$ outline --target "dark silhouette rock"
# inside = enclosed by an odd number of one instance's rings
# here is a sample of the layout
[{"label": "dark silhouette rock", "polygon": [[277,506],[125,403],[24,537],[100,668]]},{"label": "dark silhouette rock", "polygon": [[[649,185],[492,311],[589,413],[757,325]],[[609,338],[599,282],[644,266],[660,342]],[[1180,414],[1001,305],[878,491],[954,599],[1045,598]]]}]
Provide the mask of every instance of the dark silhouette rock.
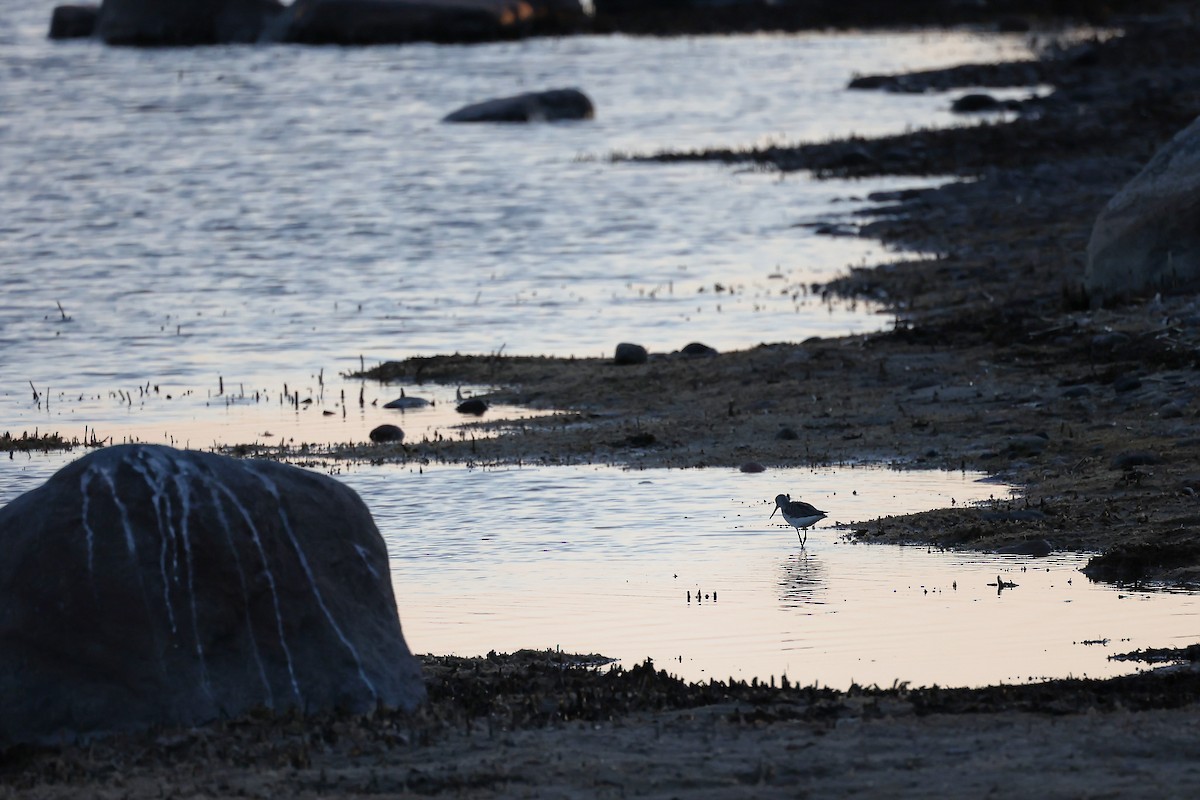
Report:
[{"label": "dark silhouette rock", "polygon": [[285,37],[287,41],[314,44],[336,44],[345,45],[399,43],[418,41],[448,42],[476,42],[500,39],[504,32],[506,3],[480,4],[444,2],[397,2],[393,0],[296,0]]},{"label": "dark silhouette rock", "polygon": [[400,397],[386,403],[383,407],[389,409],[410,410],[427,407],[433,404],[428,399],[417,397],[406,396],[403,392]]},{"label": "dark silhouette rock", "polygon": [[283,38],[288,41],[315,44],[386,44],[425,41],[448,43],[480,42],[515,38],[544,31],[555,32],[573,30],[587,18],[578,0],[296,0]]},{"label": "dark silhouette rock", "polygon": [[378,426],[370,431],[369,435],[370,441],[378,443],[402,442],[404,438],[404,431],[399,427],[392,424],[384,424]]},{"label": "dark silhouette rock", "polygon": [[566,88],[527,93],[509,97],[494,99],[466,106],[444,117],[443,122],[471,123],[488,122],[524,122],[592,119],[594,115],[594,107],[590,99],[578,89]]},{"label": "dark silhouette rock", "polygon": [[60,5],[53,9],[48,37],[52,39],[86,38],[92,36],[95,31],[99,13],[99,6],[92,4],[80,4],[78,5]]},{"label": "dark silhouette rock", "polygon": [[1015,543],[1001,547],[996,550],[996,554],[1041,557],[1050,555],[1053,551],[1053,545],[1045,539],[1033,539]]},{"label": "dark silhouette rock", "polygon": [[619,343],[615,350],[614,363],[618,365],[634,365],[647,363],[648,358],[648,354],[646,350],[643,346],[632,343]]},{"label": "dark silhouette rock", "polygon": [[472,398],[460,402],[456,407],[456,411],[460,413],[481,416],[488,410],[488,404],[483,400],[479,398]]},{"label": "dark silhouette rock", "polygon": [[709,357],[718,355],[717,350],[707,345],[697,342],[692,342],[685,346],[681,351],[685,355],[692,357]]},{"label": "dark silhouette rock", "polygon": [[952,102],[951,111],[959,113],[974,113],[998,111],[1005,109],[1005,105],[990,94],[972,93],[961,96]]},{"label": "dark silhouette rock", "polygon": [[0,749],[14,743],[52,743],[155,726],[191,726],[258,708],[366,712],[378,706],[412,709],[425,697],[419,666],[404,641],[396,610],[386,548],[367,508],[355,492],[330,477],[270,461],[249,461],[159,446],[125,445],[97,450],[62,469],[42,485],[0,509],[0,609]]},{"label": "dark silhouette rock", "polygon": [[253,42],[268,37],[274,25],[284,16],[285,8],[278,0],[103,0],[96,24],[96,34],[108,44],[153,46],[176,45],[200,45],[220,43]]},{"label": "dark silhouette rock", "polygon": [[1159,150],[1141,172],[1110,200],[1095,222],[1087,250],[1088,256],[1084,285],[1094,304],[1161,291],[1190,291],[1200,286],[1200,120],[1196,120]]}]

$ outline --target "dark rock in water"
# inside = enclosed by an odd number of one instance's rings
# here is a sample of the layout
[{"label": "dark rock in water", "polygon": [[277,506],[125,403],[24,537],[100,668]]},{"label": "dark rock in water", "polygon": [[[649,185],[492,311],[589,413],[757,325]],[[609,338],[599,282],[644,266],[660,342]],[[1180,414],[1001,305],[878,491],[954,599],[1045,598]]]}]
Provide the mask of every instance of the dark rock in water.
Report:
[{"label": "dark rock in water", "polygon": [[853,78],[849,83],[847,88],[857,90],[872,90],[885,88],[895,79],[890,76],[880,75],[865,75]]},{"label": "dark rock in water", "polygon": [[685,346],[681,351],[685,355],[695,357],[709,357],[718,355],[718,351],[710,346],[697,342],[692,342]]},{"label": "dark rock in water", "polygon": [[59,743],[106,733],[160,726],[194,726],[261,707],[308,712],[339,709],[363,713],[379,706],[413,709],[425,697],[419,664],[406,646],[397,615],[386,548],[365,504],[354,491],[330,477],[270,461],[249,461],[159,446],[125,445],[97,450],[62,469],[42,485],[0,509],[0,577],[0,749],[15,743]]},{"label": "dark rock in water", "polygon": [[1162,458],[1154,452],[1141,450],[1123,452],[1113,457],[1110,463],[1111,469],[1129,470],[1139,466],[1148,466],[1162,463]]},{"label": "dark rock in water", "polygon": [[1177,568],[1193,566],[1200,557],[1200,543],[1187,540],[1178,542],[1160,543],[1138,543],[1120,544],[1097,556],[1093,556],[1081,571],[1093,581],[1133,582],[1145,579],[1147,575]]},{"label": "dark rock in water", "polygon": [[401,397],[388,402],[382,407],[389,409],[411,410],[430,406],[431,402],[425,398],[404,396],[403,393]]},{"label": "dark rock in water", "polygon": [[996,554],[1009,555],[1019,555],[1041,557],[1049,555],[1053,552],[1053,547],[1051,543],[1044,539],[1037,539],[1019,542],[996,549]]},{"label": "dark rock in water", "polygon": [[634,365],[647,363],[648,358],[648,352],[643,346],[631,343],[619,343],[615,350],[614,363],[618,365]]},{"label": "dark rock in water", "polygon": [[959,113],[976,113],[1002,110],[1005,106],[1001,102],[991,95],[979,93],[972,93],[961,96],[952,102],[951,111]]},{"label": "dark rock in water", "polygon": [[789,427],[783,427],[776,433],[775,438],[779,440],[787,440],[785,441],[797,440],[800,438],[798,433],[793,429]]},{"label": "dark rock in water", "polygon": [[750,474],[765,472],[766,467],[760,463],[751,461],[743,463],[739,468],[739,472]]},{"label": "dark rock in water", "polygon": [[456,406],[456,410],[460,413],[481,416],[488,410],[488,405],[484,400],[477,398],[472,398],[461,402]]},{"label": "dark rock in water", "polygon": [[443,122],[471,123],[486,122],[522,122],[576,120],[590,119],[594,117],[594,107],[590,99],[578,89],[568,88],[534,92],[490,100],[466,106],[444,117]]},{"label": "dark rock in water", "polygon": [[53,9],[48,37],[52,39],[86,38],[92,36],[95,31],[99,13],[99,6],[91,4],[61,5]]},{"label": "dark rock in water", "polygon": [[384,424],[378,426],[370,431],[369,436],[370,440],[377,443],[402,442],[404,437],[404,431],[399,427],[392,424]]},{"label": "dark rock in water", "polygon": [[1095,222],[1088,245],[1084,285],[1093,302],[1099,303],[1134,295],[1151,294],[1157,291],[1191,291],[1200,286],[1200,122],[1199,118],[1162,147],[1140,173],[1110,200]]},{"label": "dark rock in water", "polygon": [[99,11],[96,27],[96,34],[108,44],[149,46],[200,45],[221,43],[254,42],[268,36],[270,31],[284,18],[286,10],[278,0],[104,0]]}]

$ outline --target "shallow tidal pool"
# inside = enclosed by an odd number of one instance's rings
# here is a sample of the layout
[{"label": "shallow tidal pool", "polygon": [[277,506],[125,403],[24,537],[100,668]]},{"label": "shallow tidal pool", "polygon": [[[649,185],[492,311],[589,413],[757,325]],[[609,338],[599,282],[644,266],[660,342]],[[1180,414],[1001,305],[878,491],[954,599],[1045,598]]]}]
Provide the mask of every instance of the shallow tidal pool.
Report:
[{"label": "shallow tidal pool", "polygon": [[[365,499],[388,546],[401,621],[410,647],[417,653],[473,655],[540,647],[601,654],[631,666],[647,659],[687,680],[775,678],[842,689],[856,683],[973,686],[1064,677],[1105,677],[1139,669],[1135,662],[1109,660],[1109,656],[1144,648],[1185,646],[1200,635],[1200,596],[1183,592],[1139,591],[1090,582],[1079,570],[1087,556],[1063,553],[1042,558],[933,550],[928,547],[856,544],[845,536],[852,523],[956,504],[1013,502],[1011,489],[974,473],[896,470],[880,467],[777,469],[750,475],[730,469],[632,471],[600,466],[499,468],[340,465],[333,471]],[[77,454],[21,455],[0,461],[0,504],[38,485]],[[806,548],[772,510],[779,492],[810,502],[830,515],[809,532]]]},{"label": "shallow tidal pool", "polygon": [[[407,639],[416,652],[469,655],[531,647],[602,653],[630,666],[647,658],[688,680],[778,678],[842,688],[857,684],[980,685],[1071,676],[1101,677],[1130,672],[1137,666],[1108,656],[1148,647],[1184,646],[1200,634],[1200,598],[1186,593],[1135,591],[1091,582],[1078,571],[1087,556],[1067,553],[1038,558],[851,543],[836,525],[963,503],[1011,501],[1009,487],[985,481],[978,474],[869,468],[775,470],[749,475],[728,469],[628,471],[601,467],[473,469],[371,468],[354,469],[339,476],[367,498],[389,547],[399,608]],[[784,491],[830,513],[809,535],[803,551],[793,530],[771,515],[774,496]]]}]

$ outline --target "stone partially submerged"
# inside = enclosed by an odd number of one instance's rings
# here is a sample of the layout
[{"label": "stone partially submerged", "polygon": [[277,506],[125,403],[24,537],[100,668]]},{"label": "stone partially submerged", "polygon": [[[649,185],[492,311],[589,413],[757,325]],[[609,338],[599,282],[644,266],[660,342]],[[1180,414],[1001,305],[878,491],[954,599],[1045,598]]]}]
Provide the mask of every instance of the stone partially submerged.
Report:
[{"label": "stone partially submerged", "polygon": [[594,107],[591,101],[582,91],[572,88],[563,88],[527,93],[485,101],[463,107],[445,117],[444,122],[468,123],[489,122],[522,122],[576,120],[590,119],[594,117]]},{"label": "stone partially submerged", "polygon": [[1137,176],[1112,198],[1096,221],[1089,241],[1085,288],[1095,304],[1132,296],[1166,292],[1190,291],[1200,287],[1200,120],[1196,120],[1161,148]]},{"label": "stone partially submerged", "polygon": [[260,708],[365,712],[380,706],[412,710],[425,696],[419,665],[404,641],[396,611],[386,549],[367,508],[355,492],[331,478],[290,466],[148,445],[127,445],[102,449],[76,461],[0,510],[0,718],[0,748],[16,743],[54,743],[153,726],[190,726]]}]

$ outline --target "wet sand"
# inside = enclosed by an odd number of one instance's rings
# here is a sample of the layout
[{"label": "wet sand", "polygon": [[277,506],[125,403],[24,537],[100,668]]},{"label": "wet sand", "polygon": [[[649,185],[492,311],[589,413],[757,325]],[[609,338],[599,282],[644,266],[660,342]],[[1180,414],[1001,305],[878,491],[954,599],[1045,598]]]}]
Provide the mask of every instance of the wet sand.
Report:
[{"label": "wet sand", "polygon": [[[937,255],[850,275],[817,291],[880,298],[901,314],[895,330],[873,335],[779,344],[710,356],[653,353],[645,364],[618,366],[606,360],[445,356],[380,365],[371,378],[491,385],[491,400],[559,411],[493,437],[425,444],[335,448],[331,458],[492,463],[619,463],[635,467],[786,466],[864,461],[985,470],[1026,487],[1026,497],[1003,514],[957,509],[884,519],[848,533],[875,541],[917,541],[984,549],[1026,543],[1097,552],[1088,574],[1106,580],[1192,582],[1199,576],[1200,457],[1200,305],[1191,297],[1139,300],[1111,309],[1090,310],[1078,290],[1090,225],[1102,205],[1170,135],[1200,113],[1200,35],[1193,24],[1149,22],[1145,33],[1065,51],[1024,71],[1060,88],[1015,122],[872,141],[855,140],[785,148],[653,156],[747,161],[826,174],[947,174],[972,179],[938,189],[881,196],[874,214],[830,222]],[[415,717],[250,718],[195,731],[166,731],[55,750],[12,750],[0,756],[0,797],[322,796],[797,797],[965,795],[1179,797],[1200,793],[1195,717],[1200,689],[1195,647],[1167,655],[1183,667],[1108,681],[1064,681],[973,690],[896,687],[845,692],[790,686],[686,685],[649,666],[616,672],[565,663],[563,655],[526,653],[478,659],[424,658],[432,701]],[[907,81],[978,86],[1001,67],[982,67]],[[485,414],[477,425],[508,427]]]}]

